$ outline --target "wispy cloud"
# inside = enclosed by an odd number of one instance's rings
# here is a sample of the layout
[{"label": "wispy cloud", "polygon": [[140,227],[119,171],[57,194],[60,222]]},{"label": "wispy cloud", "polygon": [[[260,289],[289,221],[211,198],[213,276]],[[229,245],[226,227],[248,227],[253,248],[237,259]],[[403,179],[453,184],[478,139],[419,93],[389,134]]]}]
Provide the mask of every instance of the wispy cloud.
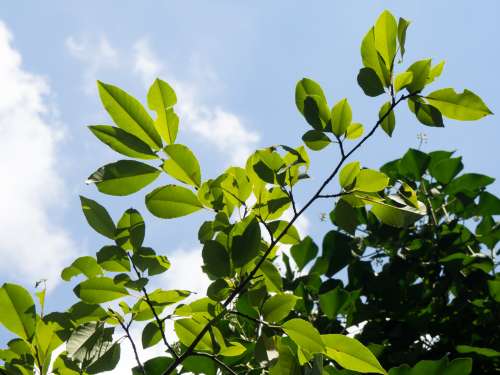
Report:
[{"label": "wispy cloud", "polygon": [[0,236],[0,273],[3,279],[12,279],[17,281],[32,282],[42,278],[49,278],[49,288],[59,280],[59,271],[75,255],[75,247],[68,235],[63,229],[52,224],[51,214],[56,213],[65,194],[62,178],[58,173],[57,144],[62,139],[63,133],[47,99],[50,89],[48,83],[41,77],[23,70],[21,55],[11,46],[12,36],[6,25],[0,21],[0,92],[0,132],[2,140],[0,151],[0,170],[2,174],[2,182],[0,186],[0,226],[2,234]]},{"label": "wispy cloud", "polygon": [[77,38],[73,36],[69,36],[66,40],[66,48],[73,57],[85,64],[85,67],[82,86],[85,92],[89,95],[93,95],[95,92],[95,83],[98,77],[98,74],[104,69],[117,67],[118,63],[118,52],[110,44],[106,37],[102,36],[96,39],[83,38]]},{"label": "wispy cloud", "polygon": [[[256,147],[260,139],[259,134],[247,128],[239,116],[218,106],[212,108],[203,103],[203,98],[211,93],[204,92],[204,88],[209,87],[212,93],[215,87],[221,86],[214,73],[199,62],[199,58],[193,59],[190,72],[193,79],[188,81],[175,79],[152,49],[147,39],[141,39],[134,44],[134,71],[139,75],[146,88],[157,77],[165,77],[177,92],[179,100],[178,109],[183,125],[189,131],[199,137],[225,155],[229,156],[231,163],[243,165],[249,155]],[[198,82],[210,83],[199,86]]]}]

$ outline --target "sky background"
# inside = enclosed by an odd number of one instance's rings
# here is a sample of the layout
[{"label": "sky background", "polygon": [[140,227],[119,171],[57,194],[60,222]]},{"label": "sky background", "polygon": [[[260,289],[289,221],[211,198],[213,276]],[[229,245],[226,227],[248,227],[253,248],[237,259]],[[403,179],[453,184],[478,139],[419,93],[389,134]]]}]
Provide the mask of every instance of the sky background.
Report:
[{"label": "sky background", "polygon": [[[86,125],[111,123],[98,98],[95,79],[121,86],[144,103],[149,84],[158,76],[170,83],[178,93],[178,111],[181,118],[178,142],[186,144],[198,155],[205,180],[220,173],[230,164],[241,164],[253,149],[274,144],[300,145],[300,137],[309,128],[294,106],[295,82],[306,76],[322,84],[330,104],[347,96],[353,109],[353,120],[371,127],[385,98],[367,98],[355,82],[361,63],[359,48],[362,37],[384,9],[412,21],[407,36],[405,62],[399,67],[402,71],[415,60],[432,57],[434,64],[446,59],[444,73],[430,88],[469,88],[483,98],[493,112],[499,112],[498,75],[500,24],[500,2],[495,0],[475,2],[465,1],[289,1],[63,1],[40,2],[21,0],[1,2],[0,11],[0,190],[0,283],[11,280],[31,289],[40,278],[48,278],[48,309],[64,309],[76,301],[70,286],[59,279],[59,271],[79,255],[92,254],[108,243],[88,226],[80,210],[79,193],[104,204],[116,221],[129,206],[139,209],[147,221],[146,244],[169,256],[173,267],[154,283],[164,287],[190,289],[203,292],[207,283],[200,271],[200,247],[196,239],[197,228],[207,216],[202,213],[170,222],[154,218],[144,209],[143,196],[150,188],[128,197],[109,197],[97,193],[95,187],[85,185],[85,178],[100,166],[122,158],[102,144],[87,130]],[[447,120],[445,129],[423,127],[404,106],[397,110],[397,124],[392,140],[380,131],[355,156],[367,167],[377,168],[385,162],[400,157],[410,147],[418,147],[417,134],[423,132],[429,137],[422,150],[453,149],[464,158],[465,170],[499,177],[500,132],[495,115],[470,124]],[[313,157],[312,177],[297,194],[302,203],[336,164],[338,150],[331,146]],[[310,234],[318,240],[331,227],[320,220],[320,214],[331,209],[324,203],[312,207],[298,225],[303,234]],[[10,337],[0,329],[0,344]],[[168,179],[163,175],[154,185],[166,184]],[[498,181],[491,188],[494,193],[500,192]]]}]

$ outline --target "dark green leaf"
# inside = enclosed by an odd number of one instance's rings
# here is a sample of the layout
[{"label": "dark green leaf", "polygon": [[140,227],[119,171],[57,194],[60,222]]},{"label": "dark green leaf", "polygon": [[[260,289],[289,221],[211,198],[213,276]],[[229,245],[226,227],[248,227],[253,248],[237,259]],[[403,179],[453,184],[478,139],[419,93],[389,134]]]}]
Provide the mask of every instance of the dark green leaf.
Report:
[{"label": "dark green leaf", "polygon": [[423,124],[428,126],[439,127],[443,127],[444,125],[441,113],[438,109],[432,106],[433,105],[426,104],[424,100],[420,98],[408,98],[408,104],[409,108],[415,115],[419,121]]},{"label": "dark green leaf", "polygon": [[421,151],[414,149],[409,149],[401,159],[399,163],[399,172],[403,175],[411,178],[418,181],[422,176],[426,170],[428,165],[430,161],[430,157],[425,153]]},{"label": "dark green leaf", "polygon": [[357,77],[357,81],[359,85],[367,96],[374,97],[381,95],[385,92],[383,84],[377,74],[373,69],[368,67],[365,67],[360,69]]},{"label": "dark green leaf", "polygon": [[102,268],[108,271],[115,272],[130,272],[130,262],[126,252],[121,248],[117,246],[104,246],[96,253],[97,262]]},{"label": "dark green leaf", "polygon": [[226,250],[223,245],[216,241],[209,240],[204,244],[202,252],[203,261],[204,261],[203,267],[204,271],[213,276],[217,278],[222,277],[231,276],[231,267],[229,254]]},{"label": "dark green leaf", "polygon": [[413,79],[411,83],[406,87],[409,93],[411,94],[419,92],[424,88],[427,83],[427,77],[428,79],[431,63],[431,59],[424,59],[426,60],[421,60],[414,63],[407,70],[413,73]]},{"label": "dark green leaf", "polygon": [[231,257],[235,267],[242,267],[258,255],[261,237],[260,227],[257,219],[252,218],[243,224],[244,228],[242,232],[233,237],[231,249]]},{"label": "dark green leaf", "polygon": [[290,250],[292,256],[300,272],[312,259],[314,259],[318,252],[318,246],[314,242],[311,237],[307,236],[302,241],[297,244],[293,245]]},{"label": "dark green leaf", "polygon": [[93,125],[95,126],[88,126],[91,131],[96,137],[115,151],[131,158],[148,159],[157,159],[158,157],[151,149],[149,145],[133,135],[119,128],[106,125]]},{"label": "dark green leaf", "polygon": [[318,151],[328,146],[331,142],[327,135],[320,131],[316,130],[311,130],[303,134],[302,139],[307,146],[312,150]]},{"label": "dark green leaf", "polygon": [[379,121],[381,121],[381,126],[384,131],[390,136],[392,136],[396,123],[395,116],[392,106],[390,102],[387,102],[381,106],[379,113]]},{"label": "dark green leaf", "polygon": [[116,227],[112,219],[109,214],[105,208],[95,201],[82,196],[80,198],[82,209],[87,221],[91,227],[99,233],[111,239],[114,239]]}]

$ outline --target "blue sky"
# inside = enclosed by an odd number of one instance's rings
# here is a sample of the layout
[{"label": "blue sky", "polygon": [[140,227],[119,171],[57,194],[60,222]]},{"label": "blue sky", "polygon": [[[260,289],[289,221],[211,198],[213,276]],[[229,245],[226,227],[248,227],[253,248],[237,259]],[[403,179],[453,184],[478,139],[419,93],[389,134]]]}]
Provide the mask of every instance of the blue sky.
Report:
[{"label": "blue sky", "polygon": [[[72,303],[71,287],[57,280],[58,270],[80,254],[92,254],[106,243],[86,225],[79,207],[78,193],[96,199],[107,206],[116,220],[130,205],[138,208],[147,218],[147,243],[168,255],[174,263],[170,275],[161,281],[171,286],[204,289],[205,281],[192,276],[199,273],[199,246],[195,239],[197,228],[205,216],[201,214],[172,223],[158,220],[145,213],[141,193],[126,198],[111,198],[97,194],[94,187],[84,185],[85,178],[97,168],[120,157],[100,144],[84,126],[110,122],[99,101],[95,87],[96,78],[120,86],[144,101],[148,86],[157,75],[171,83],[178,92],[181,120],[179,141],[190,146],[200,158],[205,177],[213,177],[232,162],[240,162],[253,148],[279,143],[299,145],[301,136],[308,128],[296,110],[293,97],[296,80],[308,76],[321,83],[331,104],[346,96],[353,107],[354,119],[370,128],[384,99],[366,97],[356,83],[356,76],[361,64],[359,50],[361,39],[381,11],[385,9],[412,21],[408,34],[404,68],[417,59],[432,57],[435,63],[446,59],[445,71],[432,88],[454,87],[458,90],[468,88],[480,95],[495,113],[499,111],[498,73],[500,25],[497,21],[500,3],[495,0],[477,2],[463,1],[318,1],[305,3],[297,1],[134,1],[38,2],[18,0],[3,3],[0,12],[0,130],[1,137],[0,168],[2,174],[0,222],[3,228],[0,238],[0,282],[12,280],[30,287],[38,278],[47,277],[51,291],[48,302],[49,308],[62,308]],[[423,132],[429,137],[422,150],[455,149],[463,156],[466,170],[499,177],[497,149],[500,137],[496,115],[471,124],[448,121],[445,129],[422,127],[403,106],[397,113],[397,127],[392,139],[380,132],[356,156],[366,167],[378,167],[384,162],[401,156],[406,149],[418,145],[417,134]],[[335,163],[338,151],[332,147],[313,156],[312,178],[298,195],[303,200]],[[311,208],[300,225],[302,231],[318,238],[330,228],[319,220],[320,213],[330,209],[324,205]],[[498,194],[500,184],[496,182],[492,189]],[[0,331],[0,342],[8,336]]]}]

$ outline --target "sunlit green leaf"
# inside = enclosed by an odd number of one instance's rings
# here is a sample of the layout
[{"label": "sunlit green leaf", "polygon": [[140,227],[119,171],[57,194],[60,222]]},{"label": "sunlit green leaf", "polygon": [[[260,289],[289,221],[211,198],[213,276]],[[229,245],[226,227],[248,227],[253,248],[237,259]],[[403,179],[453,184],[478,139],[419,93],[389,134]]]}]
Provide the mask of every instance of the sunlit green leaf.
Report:
[{"label": "sunlit green leaf", "polygon": [[401,58],[403,58],[405,52],[405,48],[406,36],[407,29],[410,23],[410,21],[408,21],[403,18],[399,18],[398,23],[398,34],[397,34]]},{"label": "sunlit green leaf", "polygon": [[413,74],[410,70],[405,72],[400,73],[395,77],[394,82],[394,89],[395,93],[399,92],[400,90],[404,88],[412,82],[413,78]]},{"label": "sunlit green leaf", "polygon": [[341,187],[347,190],[351,189],[350,188],[353,184],[360,171],[360,165],[359,161],[354,161],[356,162],[352,162],[345,165],[340,172],[339,177],[339,182]]},{"label": "sunlit green leaf", "polygon": [[395,18],[389,11],[385,10],[379,17],[375,25],[374,30],[375,45],[376,49],[380,54],[384,60],[388,70],[391,71],[395,55],[396,55],[396,43],[398,27]]},{"label": "sunlit green leaf", "polygon": [[324,102],[326,102],[326,98],[322,89],[320,85],[316,82],[308,78],[304,78],[298,82],[296,86],[295,97],[296,106],[303,115],[304,113],[304,104],[306,97],[310,95],[314,95],[318,96],[323,99]]},{"label": "sunlit green leaf", "polygon": [[359,138],[363,133],[364,132],[364,128],[362,124],[360,123],[351,123],[348,127],[346,133],[346,138],[352,140]]},{"label": "sunlit green leaf", "polygon": [[149,211],[154,215],[161,218],[174,218],[188,215],[201,209],[202,205],[194,193],[190,190],[181,186],[171,185],[168,185],[158,188],[146,195],[146,205]]},{"label": "sunlit green leaf", "polygon": [[33,336],[35,332],[35,322],[36,314],[35,305],[32,298],[26,289],[16,284],[4,283],[0,290],[0,323],[8,330],[20,337],[26,340],[30,340]]},{"label": "sunlit green leaf", "polygon": [[[377,51],[375,45],[375,34],[373,26],[368,32],[363,39],[361,46],[361,54],[364,67],[371,68],[377,75],[384,86],[388,86],[390,84],[389,79],[389,72],[382,58]],[[374,94],[369,96],[375,96]]]},{"label": "sunlit green leaf", "polygon": [[307,236],[300,242],[292,246],[290,250],[292,256],[300,272],[312,259],[314,259],[318,252],[318,246],[314,242],[311,237]]},{"label": "sunlit green leaf", "polygon": [[97,83],[100,97],[105,108],[112,118],[116,125],[131,134],[143,141],[155,150],[161,148],[162,144],[160,136],[156,130],[152,119],[148,113],[140,103],[134,98],[118,87],[98,81]]},{"label": "sunlit green leaf", "polygon": [[384,131],[390,136],[392,136],[396,123],[394,111],[392,107],[391,102],[385,102],[380,109],[379,114],[379,121],[381,121],[381,126]]},{"label": "sunlit green leaf", "polygon": [[[292,224],[287,230],[285,234],[281,237],[279,242],[286,244],[294,245],[300,241],[300,236],[296,228]],[[273,234],[275,239],[279,237],[288,225],[288,222],[281,220],[277,220],[266,224]]]},{"label": "sunlit green leaf", "polygon": [[62,270],[61,277],[63,280],[68,281],[73,277],[82,274],[88,278],[92,278],[97,276],[102,275],[102,271],[101,267],[97,263],[96,259],[90,256],[83,256],[76,259],[70,266]]},{"label": "sunlit green leaf", "polygon": [[165,147],[164,150],[169,157],[163,164],[163,169],[171,176],[184,183],[199,187],[201,183],[201,173],[198,161],[190,149],[186,146],[178,144],[173,144]]},{"label": "sunlit green leaf", "polygon": [[311,354],[316,353],[323,353],[325,350],[325,346],[321,337],[319,333],[315,327],[310,323],[304,320],[295,318],[284,322],[282,326],[286,334],[302,349],[306,351]]},{"label": "sunlit green leaf", "polygon": [[120,160],[120,161],[106,165],[100,168],[87,178],[87,183],[95,183],[99,191],[106,194],[120,196],[132,194],[140,190],[151,183],[159,176],[160,172],[158,169],[143,163],[131,160]]},{"label": "sunlit green leaf", "polygon": [[74,288],[75,295],[83,301],[90,304],[108,302],[127,295],[129,294],[125,288],[114,283],[112,279],[105,277],[96,277],[83,281]]},{"label": "sunlit green leaf", "polygon": [[436,78],[440,76],[443,70],[445,63],[445,61],[444,60],[439,63],[431,68],[427,80],[427,84],[429,84],[433,82]]},{"label": "sunlit green leaf", "polygon": [[145,224],[141,214],[137,210],[130,208],[125,211],[117,225],[116,236],[115,240],[118,245],[124,249],[128,250],[140,248],[142,245],[145,235]]},{"label": "sunlit green leaf", "polygon": [[344,134],[351,123],[352,119],[352,111],[347,99],[344,98],[335,104],[332,110],[332,130],[335,135],[340,136]]},{"label": "sunlit green leaf", "polygon": [[479,96],[466,89],[461,93],[457,93],[453,88],[446,88],[429,93],[426,97],[427,101],[441,112],[445,116],[452,119],[467,121],[477,120],[482,118],[487,115],[493,114]]},{"label": "sunlit green leaf", "polygon": [[130,271],[130,262],[126,252],[121,248],[117,246],[104,246],[96,253],[97,263],[104,269],[108,271],[115,272],[126,272]]},{"label": "sunlit green leaf", "polygon": [[177,98],[175,92],[168,83],[160,79],[156,79],[149,89],[147,97],[148,105],[149,108],[157,113],[157,117],[154,123],[155,128],[167,144],[173,144],[176,138],[178,129],[178,119],[172,108],[177,103]]},{"label": "sunlit green leaf", "polygon": [[343,367],[350,370],[365,373],[369,373],[388,374],[382,367],[377,359],[369,349],[356,340],[343,335],[335,334],[329,334],[327,335],[321,335],[321,339],[322,339],[326,348],[326,355],[338,363]]},{"label": "sunlit green leaf", "polygon": [[284,294],[280,293],[282,294],[277,294],[267,299],[262,308],[262,312],[264,320],[271,323],[279,322],[288,316],[288,315],[293,309],[295,305],[298,298],[297,296],[290,294]]},{"label": "sunlit green leaf", "polygon": [[389,179],[384,173],[369,169],[361,169],[357,175],[355,185],[355,189],[365,192],[377,192],[382,190],[388,186]]},{"label": "sunlit green leaf", "polygon": [[412,82],[405,87],[409,93],[415,93],[419,92],[424,88],[427,83],[427,77],[428,79],[431,63],[431,59],[424,59],[426,60],[421,60],[414,63],[408,68],[408,72],[412,72],[413,76]]}]

